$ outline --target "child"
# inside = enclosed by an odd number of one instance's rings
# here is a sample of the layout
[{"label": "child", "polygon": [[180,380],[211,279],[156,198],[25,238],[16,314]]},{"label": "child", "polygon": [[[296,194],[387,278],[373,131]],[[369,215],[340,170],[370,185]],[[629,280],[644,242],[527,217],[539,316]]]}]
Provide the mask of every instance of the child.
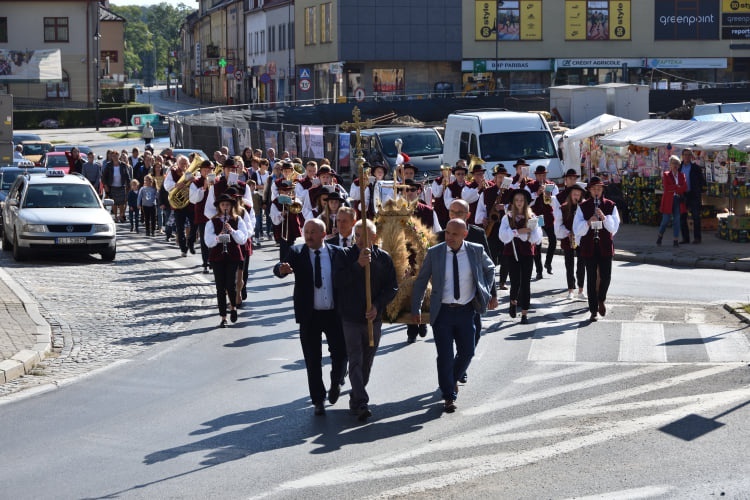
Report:
[{"label": "child", "polygon": [[139,214],[138,205],[139,183],[137,179],[133,179],[130,183],[130,190],[128,193],[128,206],[129,212],[130,232],[139,232]]},{"label": "child", "polygon": [[149,174],[144,177],[144,185],[138,192],[137,204],[143,213],[146,232],[146,236],[154,236],[156,228],[156,207],[158,202],[157,197],[158,193],[155,185],[154,178]]}]

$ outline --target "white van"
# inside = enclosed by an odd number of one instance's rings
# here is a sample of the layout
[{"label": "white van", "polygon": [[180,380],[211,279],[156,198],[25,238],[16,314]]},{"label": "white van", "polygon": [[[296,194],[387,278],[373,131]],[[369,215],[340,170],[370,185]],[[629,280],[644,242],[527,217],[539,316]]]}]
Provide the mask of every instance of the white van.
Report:
[{"label": "white van", "polygon": [[[443,149],[443,139],[435,128],[427,127],[385,127],[381,128],[366,129],[361,131],[363,153],[366,159],[371,162],[379,160],[388,164],[391,173],[396,166],[397,152],[395,141],[400,138],[402,142],[402,152],[407,154],[410,158],[410,162],[419,169],[420,175],[429,174],[439,174],[442,161]],[[350,138],[353,150],[356,139],[353,132]]]},{"label": "white van", "polygon": [[545,119],[537,113],[516,112],[500,110],[474,110],[472,111],[461,111],[448,115],[444,137],[443,160],[453,166],[460,157],[469,161],[470,154],[479,157],[487,163],[486,167],[489,171],[496,163],[502,163],[512,174],[515,161],[523,157],[530,166],[531,177],[537,165],[545,165],[548,179],[561,183],[564,173],[557,148],[551,131]]}]

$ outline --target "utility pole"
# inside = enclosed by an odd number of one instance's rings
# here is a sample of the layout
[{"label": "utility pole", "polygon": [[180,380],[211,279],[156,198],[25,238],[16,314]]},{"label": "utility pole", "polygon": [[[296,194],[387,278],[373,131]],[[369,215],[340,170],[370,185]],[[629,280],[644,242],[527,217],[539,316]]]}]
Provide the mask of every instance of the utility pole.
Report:
[{"label": "utility pole", "polygon": [[96,52],[94,62],[95,60],[95,71],[96,69],[95,82],[96,95],[95,98],[95,122],[96,131],[99,131],[100,121],[100,111],[101,91],[100,87],[101,85],[100,81],[101,77],[100,70],[100,58],[101,54],[100,49],[100,41],[101,37],[100,28],[100,23],[99,2],[97,2],[96,15],[96,31],[94,35],[95,47]]}]

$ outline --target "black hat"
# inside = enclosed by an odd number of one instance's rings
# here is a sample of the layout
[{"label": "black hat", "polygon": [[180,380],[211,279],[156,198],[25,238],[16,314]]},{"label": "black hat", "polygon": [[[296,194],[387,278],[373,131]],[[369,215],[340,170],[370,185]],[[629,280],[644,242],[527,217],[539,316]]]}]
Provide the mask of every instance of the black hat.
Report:
[{"label": "black hat", "polygon": [[603,183],[600,177],[596,176],[592,176],[589,180],[587,187],[589,189],[593,186],[602,185],[603,187]]},{"label": "black hat", "polygon": [[420,182],[416,181],[413,179],[405,179],[404,181],[404,185],[412,187],[412,186],[420,188],[422,187],[422,184]]},{"label": "black hat", "polygon": [[317,174],[319,175],[326,174],[332,174],[332,170],[330,166],[326,165],[322,165],[322,166],[318,168]]},{"label": "black hat", "polygon": [[526,163],[525,159],[521,158],[519,159],[518,159],[514,165],[514,167],[525,166],[531,166],[527,163]]},{"label": "black hat", "polygon": [[293,169],[294,167],[292,162],[290,161],[282,161],[280,162],[282,170],[283,169]]},{"label": "black hat", "polygon": [[412,163],[408,162],[402,165],[403,169],[405,169],[409,168],[413,170],[415,174],[419,172],[419,170],[417,166]]},{"label": "black hat", "polygon": [[215,201],[214,204],[216,208],[218,208],[222,202],[229,202],[233,204],[234,206],[235,202],[235,201],[232,197],[232,196],[226,193],[222,193]]},{"label": "black hat", "polygon": [[341,201],[343,201],[343,199],[337,190],[332,192],[329,193],[325,192],[320,194],[323,195],[327,195],[326,201],[336,200]]},{"label": "black hat", "polygon": [[374,172],[376,168],[381,168],[386,175],[388,172],[388,167],[381,161],[374,161],[371,166],[371,170]]},{"label": "black hat", "polygon": [[517,194],[523,194],[526,199],[526,203],[531,203],[531,193],[525,189],[515,189],[512,193],[511,200],[513,200]]},{"label": "black hat", "polygon": [[226,168],[237,168],[237,166],[235,163],[234,159],[230,157],[225,160],[223,165],[225,169]]},{"label": "black hat", "polygon": [[213,168],[213,166],[212,162],[208,160],[204,160],[200,165],[200,169],[207,168]]},{"label": "black hat", "polygon": [[546,174],[547,172],[547,170],[545,166],[543,165],[538,165],[535,169],[535,175],[538,174]]},{"label": "black hat", "polygon": [[276,182],[276,186],[278,190],[283,190],[291,189],[295,188],[293,182],[282,178],[275,181]]},{"label": "black hat", "polygon": [[241,196],[240,192],[239,191],[236,187],[232,186],[233,187],[230,187],[224,191],[224,194],[226,194],[233,198]]},{"label": "black hat", "polygon": [[508,171],[507,170],[504,166],[503,164],[498,164],[493,167],[492,172],[493,176],[500,174],[509,175]]},{"label": "black hat", "polygon": [[472,169],[472,174],[475,173],[480,172],[484,172],[487,170],[481,165],[483,164],[475,164]]},{"label": "black hat", "polygon": [[455,174],[457,171],[462,170],[466,173],[468,173],[468,167],[463,165],[455,165],[457,166],[453,167],[453,173]]},{"label": "black hat", "polygon": [[578,190],[581,191],[582,194],[585,194],[585,188],[578,183],[576,183],[574,184],[568,188],[568,194],[570,194],[570,191],[574,190]]},{"label": "black hat", "polygon": [[573,177],[578,178],[581,176],[575,171],[577,170],[570,168],[572,169],[568,169],[565,174],[564,177]]}]

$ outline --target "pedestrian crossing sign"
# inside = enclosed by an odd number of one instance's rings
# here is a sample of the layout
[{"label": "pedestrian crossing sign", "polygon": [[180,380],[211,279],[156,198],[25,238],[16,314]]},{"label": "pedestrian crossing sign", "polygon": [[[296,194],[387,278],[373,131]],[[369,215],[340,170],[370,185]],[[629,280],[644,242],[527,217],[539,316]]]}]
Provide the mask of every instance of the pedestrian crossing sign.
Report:
[{"label": "pedestrian crossing sign", "polygon": [[309,68],[301,68],[300,71],[300,79],[309,79],[311,78],[311,74]]}]

